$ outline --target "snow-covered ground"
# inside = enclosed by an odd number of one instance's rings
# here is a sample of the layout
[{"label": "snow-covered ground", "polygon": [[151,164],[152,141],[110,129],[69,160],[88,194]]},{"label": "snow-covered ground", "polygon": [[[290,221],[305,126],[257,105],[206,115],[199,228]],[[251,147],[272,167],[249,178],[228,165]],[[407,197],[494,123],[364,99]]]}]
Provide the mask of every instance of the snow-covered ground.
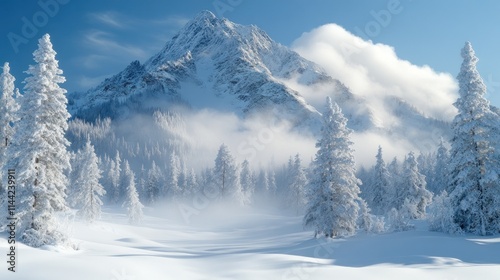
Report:
[{"label": "snow-covered ground", "polygon": [[[414,231],[376,235],[359,234],[353,238],[330,240],[312,238],[312,232],[303,230],[300,217],[263,209],[235,209],[213,205],[208,209],[190,217],[188,224],[178,212],[178,208],[146,209],[146,218],[141,226],[127,225],[127,218],[121,209],[105,208],[102,220],[90,225],[77,221],[68,223],[68,227],[79,250],[72,250],[48,247],[39,249],[18,245],[18,261],[16,273],[9,272],[4,261],[0,270],[0,279],[110,279],[114,280],[151,279],[403,279],[500,279],[500,237],[453,236],[427,231],[425,223],[419,223]],[[5,256],[7,249],[7,241],[4,233],[0,238],[0,252]]]}]

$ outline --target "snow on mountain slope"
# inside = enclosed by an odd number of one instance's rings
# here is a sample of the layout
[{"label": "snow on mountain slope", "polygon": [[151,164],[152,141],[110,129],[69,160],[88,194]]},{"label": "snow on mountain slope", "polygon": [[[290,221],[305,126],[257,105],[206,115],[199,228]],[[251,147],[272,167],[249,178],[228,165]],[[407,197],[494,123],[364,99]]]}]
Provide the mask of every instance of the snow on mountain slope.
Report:
[{"label": "snow on mountain slope", "polygon": [[[133,279],[281,279],[285,280],[300,279],[400,279],[418,280],[423,279],[480,279],[484,280],[497,279],[500,268],[500,237],[453,236],[427,231],[424,223],[413,231],[375,235],[360,234],[352,238],[328,240],[312,238],[313,233],[302,229],[302,218],[264,209],[230,209],[212,204],[198,215],[191,216],[188,224],[179,214],[177,206],[166,209],[148,209],[144,223],[139,226],[128,226],[126,216],[121,209],[106,208],[102,220],[89,225],[79,220],[68,224],[74,235],[73,241],[80,247],[77,251],[51,247],[38,249],[19,244],[17,272],[13,273],[7,270],[7,263],[0,271],[0,279],[68,279],[69,274],[73,280],[104,279],[118,280]],[[0,235],[0,251],[6,252],[8,243],[5,235]]]},{"label": "snow on mountain slope", "polygon": [[317,125],[319,113],[315,107],[311,106],[297,90],[287,85],[286,81],[293,79],[302,86],[310,87],[321,85],[328,87],[331,95],[342,107],[356,129],[366,129],[373,126],[371,114],[363,100],[356,97],[338,81],[333,79],[315,64],[302,58],[298,54],[275,42],[265,33],[256,27],[239,25],[224,19],[216,18],[211,12],[205,11],[192,20],[171,39],[161,51],[143,64],[137,61],[133,62],[122,72],[106,80],[98,86],[84,94],[74,95],[70,109],[76,117],[91,119],[97,116],[122,116],[131,110],[143,110],[168,107],[174,104],[186,104],[196,108],[209,108],[235,113],[241,116],[248,116],[256,113],[271,112],[274,117],[290,121],[295,125],[304,126]]}]

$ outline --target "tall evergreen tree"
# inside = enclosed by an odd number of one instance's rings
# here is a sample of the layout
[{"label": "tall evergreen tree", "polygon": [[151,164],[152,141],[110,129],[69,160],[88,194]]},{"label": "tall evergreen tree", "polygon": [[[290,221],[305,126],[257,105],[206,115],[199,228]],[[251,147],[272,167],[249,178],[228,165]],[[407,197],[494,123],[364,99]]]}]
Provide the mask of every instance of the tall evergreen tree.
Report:
[{"label": "tall evergreen tree", "polygon": [[[8,63],[5,63],[3,67],[3,71],[0,75],[0,95],[1,93],[0,102],[0,171],[5,175],[7,160],[7,149],[15,132],[14,124],[18,121],[18,114],[19,106],[14,97],[19,94],[14,84],[15,78],[10,73],[10,68]],[[0,181],[0,206],[3,206],[6,201],[5,190],[6,182]],[[2,218],[0,221],[0,228],[4,221]],[[6,175],[1,177],[5,180]],[[0,208],[5,209],[5,206]]]},{"label": "tall evergreen tree", "polygon": [[181,161],[180,163],[180,167],[178,179],[178,184],[179,190],[180,192],[178,196],[182,198],[187,198],[191,196],[191,190],[189,189],[188,180],[189,173],[185,161]]},{"label": "tall evergreen tree", "polygon": [[244,160],[242,164],[241,165],[241,171],[240,178],[242,190],[244,193],[246,197],[250,199],[252,197],[255,190],[254,180],[253,178],[251,169],[248,160]]},{"label": "tall evergreen tree", "polygon": [[10,68],[9,63],[5,63],[3,67],[3,71],[0,75],[0,92],[2,95],[0,99],[0,166],[3,167],[6,162],[6,153],[7,147],[12,140],[15,131],[14,125],[19,119],[17,113],[20,107],[15,98],[20,95],[14,85],[15,79],[10,73]]},{"label": "tall evergreen tree", "polygon": [[136,187],[135,178],[135,174],[130,168],[129,164],[126,159],[124,162],[124,167],[123,171],[124,177],[126,184],[126,195],[125,200],[122,206],[126,208],[130,224],[137,224],[141,222],[143,218],[143,209],[144,207],[140,201],[138,193]]},{"label": "tall evergreen tree", "polygon": [[463,60],[460,71],[457,77],[459,84],[459,98],[454,104],[458,111],[452,123],[454,134],[451,142],[450,161],[450,203],[453,210],[453,219],[457,226],[463,231],[482,235],[500,232],[500,197],[499,177],[498,173],[500,169],[498,152],[494,149],[499,138],[498,128],[499,116],[490,110],[489,102],[485,99],[486,87],[476,68],[478,60],[470,43],[467,42],[461,52]]},{"label": "tall evergreen tree", "polygon": [[376,164],[374,168],[372,176],[371,183],[367,188],[369,194],[367,199],[374,214],[383,215],[391,208],[392,197],[390,181],[390,175],[388,171],[385,163],[382,156],[382,149],[379,145],[377,156],[376,154]]},{"label": "tall evergreen tree", "polygon": [[449,187],[449,152],[445,145],[444,141],[445,140],[441,139],[436,155],[435,162],[434,171],[433,169],[432,179],[428,181],[430,181],[430,185],[428,189],[437,195],[438,194],[445,190]]},{"label": "tall evergreen tree", "polygon": [[156,202],[159,198],[160,192],[160,180],[161,172],[157,165],[156,165],[155,161],[153,161],[151,167],[148,172],[147,187],[146,186],[147,192],[146,190],[147,198],[147,203],[152,204]]},{"label": "tall evergreen tree", "polygon": [[315,229],[315,234],[322,234],[328,237],[350,236],[354,234],[356,229],[359,209],[359,187],[361,183],[355,174],[355,164],[353,154],[352,143],[350,139],[351,130],[347,128],[347,121],[337,104],[333,104],[328,96],[325,111],[323,115],[323,124],[321,130],[321,136],[316,145],[318,149],[313,164],[313,171],[308,190],[309,201],[304,219],[304,226]]},{"label": "tall evergreen tree", "polygon": [[172,152],[170,156],[167,169],[166,184],[166,191],[165,195],[171,198],[181,197],[182,191],[179,185],[179,177],[181,173],[181,167],[180,160],[176,153]]},{"label": "tall evergreen tree", "polygon": [[256,182],[256,191],[261,195],[266,195],[266,197],[269,193],[270,188],[268,175],[267,170],[266,170],[262,168],[259,172]]},{"label": "tall evergreen tree", "polygon": [[25,80],[24,92],[19,113],[20,120],[17,125],[16,133],[9,148],[9,158],[14,161],[8,166],[15,166],[17,170],[18,199],[17,226],[18,236],[29,245],[37,247],[47,244],[55,244],[63,241],[64,236],[57,228],[57,223],[54,218],[54,212],[67,209],[65,192],[67,183],[65,172],[70,166],[70,156],[67,150],[70,142],[64,137],[68,126],[67,122],[70,116],[66,109],[67,105],[66,91],[58,86],[65,81],[55,57],[56,53],[53,48],[47,33],[38,42],[38,49],[33,53],[36,64],[29,67],[26,72],[29,76]]},{"label": "tall evergreen tree", "polygon": [[306,202],[306,190],[307,180],[305,172],[302,166],[302,163],[299,154],[296,154],[292,163],[288,167],[289,184],[288,189],[286,201],[288,206],[297,211],[297,213],[305,208]]},{"label": "tall evergreen tree", "polygon": [[219,149],[217,156],[215,160],[215,166],[212,174],[215,185],[219,190],[220,196],[223,198],[229,198],[233,201],[240,204],[244,203],[245,199],[241,187],[238,167],[235,163],[235,161],[226,145],[222,144]]},{"label": "tall evergreen tree", "polygon": [[147,200],[147,173],[145,169],[144,164],[142,164],[141,167],[140,173],[138,177],[138,188],[139,196],[143,202]]},{"label": "tall evergreen tree", "polygon": [[93,145],[88,140],[84,148],[77,153],[75,158],[78,165],[74,168],[73,173],[75,173],[73,177],[72,187],[76,190],[75,195],[75,199],[78,203],[77,207],[80,208],[78,212],[87,222],[92,222],[100,218],[102,202],[101,197],[106,193],[103,187],[99,181],[101,177],[101,171],[98,165],[98,159],[95,153]]},{"label": "tall evergreen tree", "polygon": [[[409,212],[409,219],[425,218],[426,208],[432,201],[432,195],[426,188],[425,176],[419,172],[418,165],[413,152],[410,152],[406,158],[401,180],[401,184],[396,193],[397,194],[396,199],[394,202],[395,207],[399,210],[404,206],[406,212],[409,209],[415,209]],[[405,206],[405,200],[407,205]]]},{"label": "tall evergreen tree", "polygon": [[116,152],[115,159],[112,164],[112,168],[110,171],[110,178],[113,190],[111,198],[113,203],[117,203],[121,200],[122,196],[122,192],[121,188],[122,182],[121,183],[122,173],[121,165],[122,163],[118,149]]},{"label": "tall evergreen tree", "polygon": [[198,190],[198,180],[195,172],[193,168],[192,168],[189,173],[187,179],[187,184],[188,188],[190,191],[191,195],[195,195]]},{"label": "tall evergreen tree", "polygon": [[268,187],[268,192],[271,198],[272,197],[276,197],[277,193],[276,175],[274,169],[272,168],[270,168],[267,173]]}]

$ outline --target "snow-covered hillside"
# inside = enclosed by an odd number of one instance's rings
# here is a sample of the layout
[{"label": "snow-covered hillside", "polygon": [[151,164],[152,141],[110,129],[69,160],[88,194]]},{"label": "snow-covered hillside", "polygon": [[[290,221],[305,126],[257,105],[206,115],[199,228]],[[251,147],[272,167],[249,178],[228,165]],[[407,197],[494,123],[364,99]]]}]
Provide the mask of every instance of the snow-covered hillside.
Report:
[{"label": "snow-covered hillside", "polygon": [[[500,237],[453,236],[428,231],[423,223],[414,231],[373,235],[360,234],[348,239],[312,239],[312,232],[302,230],[302,218],[280,213],[272,210],[238,209],[227,211],[227,207],[212,204],[197,215],[190,216],[189,223],[182,219],[177,207],[166,209],[146,209],[148,214],[141,226],[130,226],[122,209],[106,208],[102,220],[90,225],[77,220],[66,224],[79,248],[75,251],[51,247],[36,249],[20,244],[18,248],[18,272],[12,273],[4,269],[0,269],[0,279],[72,279],[76,280],[101,279],[121,280],[158,279],[281,279],[285,280],[310,279],[441,279],[497,279],[500,272]],[[7,243],[4,233],[0,238],[0,251],[5,252]]]}]

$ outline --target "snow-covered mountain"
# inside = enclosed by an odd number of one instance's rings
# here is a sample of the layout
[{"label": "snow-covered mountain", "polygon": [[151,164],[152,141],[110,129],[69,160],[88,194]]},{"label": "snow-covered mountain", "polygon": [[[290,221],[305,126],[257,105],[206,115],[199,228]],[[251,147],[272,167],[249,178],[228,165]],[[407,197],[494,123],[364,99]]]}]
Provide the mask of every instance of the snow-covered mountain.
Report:
[{"label": "snow-covered mountain", "polygon": [[342,109],[349,121],[349,126],[356,131],[381,130],[404,137],[409,130],[417,124],[417,129],[411,133],[425,138],[426,131],[442,130],[446,127],[443,123],[425,116],[410,105],[401,100],[385,100],[386,112],[394,116],[396,125],[392,127],[382,126],[378,123],[374,113],[366,100],[354,94],[339,81],[330,76],[318,65],[305,59],[290,49],[273,41],[266,33],[255,26],[243,26],[215,16],[210,12],[204,11],[189,22],[169,41],[161,51],[142,64],[138,61],[133,62],[121,72],[85,93],[70,95],[70,110],[73,116],[89,120],[99,117],[125,118],[130,114],[136,112],[149,112],[159,109],[168,109],[181,104],[193,108],[207,108],[234,113],[244,118],[256,114],[271,113],[272,117],[289,121],[298,127],[307,127],[315,131],[318,127],[321,108],[315,108],[307,98],[317,91],[330,96]]},{"label": "snow-covered mountain", "polygon": [[297,90],[285,85],[284,80],[295,79],[301,85],[312,87],[316,85],[328,85],[335,100],[343,107],[353,126],[360,130],[373,126],[370,112],[365,105],[363,100],[355,97],[343,84],[327,75],[318,65],[306,60],[286,47],[274,42],[265,32],[254,26],[245,26],[236,24],[224,19],[217,18],[210,12],[204,11],[188,23],[166,45],[161,51],[143,64],[135,60],[124,70],[82,95],[73,96],[71,110],[73,115],[90,120],[98,115],[116,117],[134,110],[155,109],[181,103],[196,108],[206,107],[224,111],[234,112],[239,115],[246,116],[265,111],[272,112],[274,116],[292,121],[295,125],[310,125],[317,122],[319,114],[316,108],[310,105]]}]

